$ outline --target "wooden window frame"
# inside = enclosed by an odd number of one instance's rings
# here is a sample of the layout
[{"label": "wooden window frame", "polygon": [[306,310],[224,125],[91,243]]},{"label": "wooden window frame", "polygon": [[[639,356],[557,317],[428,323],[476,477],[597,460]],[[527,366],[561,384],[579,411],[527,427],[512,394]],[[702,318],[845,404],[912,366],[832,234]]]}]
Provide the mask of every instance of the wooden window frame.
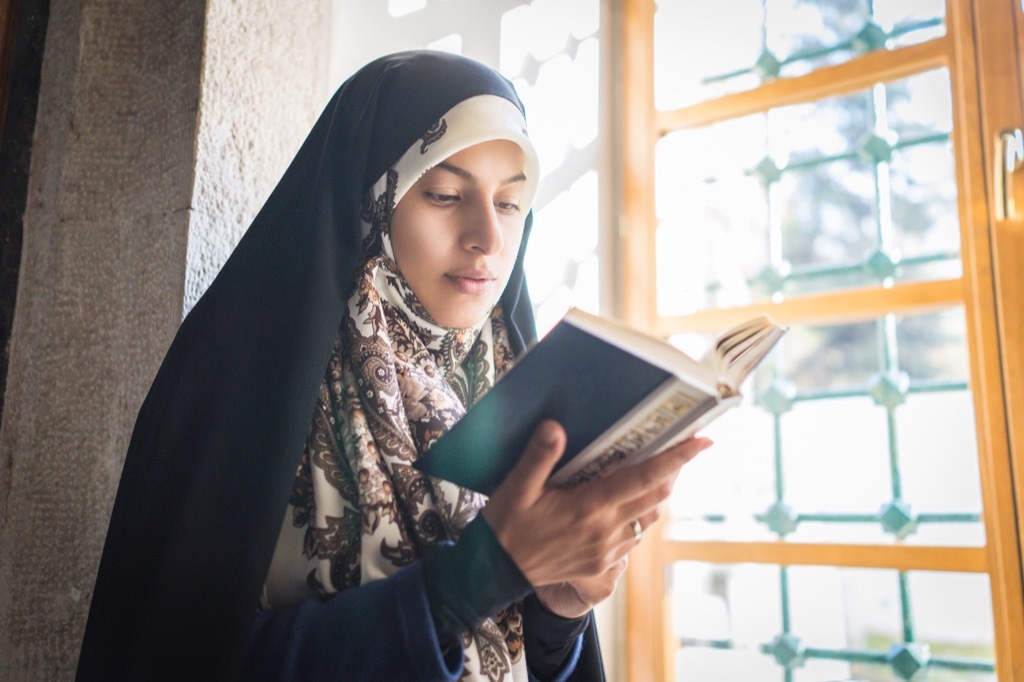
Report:
[{"label": "wooden window frame", "polygon": [[[616,8],[616,46],[621,55],[616,100],[620,105],[616,138],[621,168],[620,221],[617,235],[618,313],[627,322],[665,336],[683,331],[714,331],[741,316],[767,311],[784,323],[829,322],[836,307],[869,320],[885,312],[922,312],[932,308],[963,305],[966,319],[986,533],[985,547],[870,546],[828,545],[776,542],[676,542],[663,539],[661,526],[649,530],[646,541],[633,553],[627,577],[625,638],[627,680],[667,680],[673,677],[675,650],[669,639],[671,626],[666,594],[665,565],[673,561],[758,562],[782,565],[812,564],[914,570],[948,570],[987,573],[991,588],[998,678],[1024,681],[1024,430],[1024,288],[1024,217],[998,219],[994,210],[993,183],[999,131],[1024,126],[1024,40],[1024,10],[1016,0],[947,0],[947,36],[918,45],[873,53],[793,79],[779,79],[752,93],[736,93],[667,113],[654,110],[653,0],[622,0]],[[953,146],[956,152],[963,277],[941,282],[899,284],[891,288],[836,292],[724,311],[710,310],[682,317],[657,316],[655,281],[654,146],[667,131],[865,88],[938,66],[949,70],[954,104]],[[1016,203],[1024,214],[1024,177],[1013,187]]]}]

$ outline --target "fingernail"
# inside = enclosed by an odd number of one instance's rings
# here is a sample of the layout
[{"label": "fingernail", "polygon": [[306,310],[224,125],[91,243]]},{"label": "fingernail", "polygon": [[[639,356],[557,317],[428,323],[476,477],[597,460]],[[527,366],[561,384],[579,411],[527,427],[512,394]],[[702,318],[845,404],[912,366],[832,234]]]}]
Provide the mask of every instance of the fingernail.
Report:
[{"label": "fingernail", "polygon": [[541,432],[540,436],[542,444],[546,446],[552,446],[556,444],[558,439],[556,428],[550,423],[545,423]]}]

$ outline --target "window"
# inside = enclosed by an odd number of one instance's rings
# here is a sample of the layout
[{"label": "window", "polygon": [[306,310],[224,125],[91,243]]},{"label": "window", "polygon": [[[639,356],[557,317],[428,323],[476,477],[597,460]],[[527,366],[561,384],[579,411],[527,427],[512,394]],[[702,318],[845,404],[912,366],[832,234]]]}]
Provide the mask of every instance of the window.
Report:
[{"label": "window", "polygon": [[1022,411],[1010,406],[1023,399],[1024,321],[1019,311],[1022,221],[991,191],[996,176],[1013,179],[1014,127],[1021,125],[1019,59],[1014,36],[1024,22],[1017,2],[923,1],[736,0],[719,4],[668,0],[624,0],[621,25],[623,202],[621,311],[626,319],[685,345],[753,314],[766,311],[792,328],[782,346],[745,387],[749,402],[708,430],[718,447],[686,467],[666,520],[630,562],[627,632],[630,679],[903,680],[928,671],[929,679],[992,680],[1024,667],[1020,518]]}]

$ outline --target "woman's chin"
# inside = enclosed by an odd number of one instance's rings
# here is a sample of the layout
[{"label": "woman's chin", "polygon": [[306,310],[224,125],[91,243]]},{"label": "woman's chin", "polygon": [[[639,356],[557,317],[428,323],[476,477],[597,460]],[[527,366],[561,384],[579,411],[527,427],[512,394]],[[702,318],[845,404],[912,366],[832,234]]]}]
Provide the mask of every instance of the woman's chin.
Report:
[{"label": "woman's chin", "polygon": [[493,302],[481,300],[477,297],[471,297],[476,300],[465,302],[458,302],[454,300],[447,301],[447,305],[435,312],[428,307],[427,311],[433,320],[441,326],[449,328],[467,328],[477,326],[487,318],[493,308]]}]

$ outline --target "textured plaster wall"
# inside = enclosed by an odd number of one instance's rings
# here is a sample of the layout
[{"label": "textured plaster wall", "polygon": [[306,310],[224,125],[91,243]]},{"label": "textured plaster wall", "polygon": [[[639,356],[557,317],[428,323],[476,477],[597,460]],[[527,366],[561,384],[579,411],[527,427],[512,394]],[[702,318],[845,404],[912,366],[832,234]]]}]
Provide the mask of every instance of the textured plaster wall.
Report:
[{"label": "textured plaster wall", "polygon": [[185,242],[192,174],[205,2],[198,0],[176,3],[144,3],[72,0],[52,3],[42,71],[37,122],[24,225],[24,238],[0,450],[0,680],[58,680],[71,678],[120,466],[139,401],[177,322],[183,287]]},{"label": "textured plaster wall", "polygon": [[51,5],[43,66],[3,421],[0,430],[0,680],[72,680],[108,518],[135,415],[183,312],[213,275],[282,172],[326,99],[327,0],[297,4],[286,0],[185,0],[173,3],[120,0],[67,0]]},{"label": "textured plaster wall", "polygon": [[265,0],[261,2],[210,0],[207,18],[207,41],[204,62],[195,182],[189,231],[185,302],[186,312],[197,301],[257,213],[307,135],[333,90],[327,82],[330,32],[330,0],[301,2],[301,13],[292,0]]}]

